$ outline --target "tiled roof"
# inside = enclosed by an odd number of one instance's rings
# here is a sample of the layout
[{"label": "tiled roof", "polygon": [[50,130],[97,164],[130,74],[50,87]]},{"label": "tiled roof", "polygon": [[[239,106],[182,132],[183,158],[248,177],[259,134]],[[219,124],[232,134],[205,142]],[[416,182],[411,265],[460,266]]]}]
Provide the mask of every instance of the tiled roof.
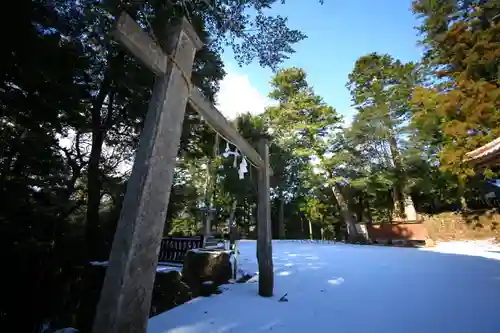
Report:
[{"label": "tiled roof", "polygon": [[470,152],[466,153],[466,159],[469,161],[477,160],[482,159],[486,157],[495,153],[500,153],[500,137],[491,142],[476,149]]}]

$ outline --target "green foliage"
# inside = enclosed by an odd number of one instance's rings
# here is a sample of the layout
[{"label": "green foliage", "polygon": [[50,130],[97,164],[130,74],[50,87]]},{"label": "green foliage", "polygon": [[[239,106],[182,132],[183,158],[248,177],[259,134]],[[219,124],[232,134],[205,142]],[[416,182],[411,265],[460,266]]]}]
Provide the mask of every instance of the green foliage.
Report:
[{"label": "green foliage", "polygon": [[420,80],[420,74],[417,66],[413,63],[404,64],[388,55],[381,55],[372,53],[357,59],[354,69],[350,74],[348,84],[354,105],[358,111],[350,128],[345,132],[346,144],[350,146],[350,150],[356,152],[357,161],[352,160],[350,164],[357,164],[357,173],[355,179],[354,186],[361,190],[374,191],[391,191],[395,215],[399,216],[404,213],[403,203],[411,191],[411,185],[406,174],[405,155],[409,145],[408,138],[408,121],[411,116],[411,107],[410,100],[414,87]]},{"label": "green foliage", "polygon": [[[304,217],[309,221],[318,220],[324,209],[333,207],[331,202],[335,201],[342,213],[345,223],[352,224],[346,199],[339,183],[343,181],[343,177],[339,177],[334,172],[335,167],[329,158],[330,164],[325,163],[325,153],[331,152],[329,144],[333,135],[339,127],[340,117],[334,109],[326,104],[320,96],[316,95],[307,82],[305,72],[301,69],[292,67],[278,71],[271,81],[272,92],[268,95],[280,104],[268,108],[264,115],[277,140],[278,144],[288,148],[294,158],[288,161],[303,169],[296,174],[302,182],[295,189],[306,190],[310,196],[314,191],[320,191],[327,183],[332,195],[327,199],[328,203],[323,208],[319,207],[320,203],[316,199],[308,198],[299,205]],[[317,176],[311,167],[309,162],[313,157],[320,160],[319,170],[322,174]]]},{"label": "green foliage", "polygon": [[434,138],[433,145],[438,145],[441,169],[456,175],[464,185],[468,177],[475,175],[475,170],[465,160],[466,153],[487,143],[500,136],[500,116],[498,110],[500,106],[500,62],[499,58],[500,40],[500,23],[498,13],[500,6],[499,1],[439,1],[431,3],[427,1],[413,1],[413,9],[422,19],[421,31],[426,52],[423,62],[434,72],[436,77],[440,79],[439,83],[420,88],[413,98],[415,113],[414,121],[417,128],[427,139]]},{"label": "green foliage", "polygon": [[199,234],[200,230],[199,225],[193,217],[188,216],[186,217],[176,217],[171,220],[171,228],[169,234],[176,236],[194,236]]},{"label": "green foliage", "polygon": [[306,80],[306,74],[302,69],[294,68],[279,70],[271,82],[272,90],[269,96],[279,102],[278,106],[267,108],[265,116],[268,120],[270,127],[276,131],[282,142],[287,144],[292,143],[295,150],[301,155],[305,157],[315,154],[321,154],[325,149],[322,144],[322,139],[327,137],[331,131],[335,128],[340,120],[340,118],[334,109],[326,104],[320,96],[315,95]]}]

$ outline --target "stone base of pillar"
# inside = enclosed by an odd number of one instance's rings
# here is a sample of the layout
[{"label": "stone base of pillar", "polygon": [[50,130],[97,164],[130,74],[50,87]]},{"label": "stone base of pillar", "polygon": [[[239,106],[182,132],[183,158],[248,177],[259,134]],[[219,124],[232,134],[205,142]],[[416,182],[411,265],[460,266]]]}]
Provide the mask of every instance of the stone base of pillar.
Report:
[{"label": "stone base of pillar", "polygon": [[200,288],[206,282],[211,281],[214,285],[218,286],[229,282],[232,277],[232,265],[230,259],[230,251],[222,250],[195,249],[188,252],[184,260],[182,275],[184,279],[190,287],[195,289]]}]

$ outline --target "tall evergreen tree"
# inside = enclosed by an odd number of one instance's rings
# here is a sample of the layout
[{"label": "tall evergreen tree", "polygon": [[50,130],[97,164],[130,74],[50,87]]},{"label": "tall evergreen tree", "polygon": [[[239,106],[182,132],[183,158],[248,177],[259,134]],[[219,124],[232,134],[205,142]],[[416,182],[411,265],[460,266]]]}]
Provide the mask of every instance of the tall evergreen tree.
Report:
[{"label": "tall evergreen tree", "polygon": [[291,148],[297,156],[307,161],[313,158],[319,159],[340,210],[345,223],[354,231],[354,223],[353,216],[348,207],[348,202],[341,184],[337,178],[331,164],[325,163],[325,155],[328,151],[328,139],[339,126],[340,117],[334,109],[326,104],[321,97],[315,94],[307,82],[305,72],[298,68],[288,68],[279,71],[271,80],[272,90],[268,96],[279,102],[278,106],[268,107],[265,115],[272,130],[277,132],[280,143]]},{"label": "tall evergreen tree", "polygon": [[[466,153],[500,136],[500,115],[498,111],[500,106],[500,61],[497,53],[500,48],[500,1],[477,1],[413,1],[413,11],[423,19],[420,28],[423,38],[422,42],[426,49],[424,63],[434,71],[437,79],[429,86],[422,87],[415,95],[415,121],[417,125],[436,124],[434,132],[442,138],[439,154],[442,169],[458,175],[463,187],[468,177],[474,175],[475,171],[464,161]],[[418,130],[426,132],[425,126],[420,126]]]},{"label": "tall evergreen tree", "polygon": [[418,74],[416,65],[412,63],[404,64],[388,55],[381,55],[372,53],[357,60],[354,68],[350,75],[348,84],[357,113],[351,129],[351,135],[355,141],[362,146],[365,154],[371,154],[370,162],[383,166],[385,170],[390,170],[391,175],[388,181],[393,183],[392,192],[395,216],[404,217],[409,214],[415,219],[415,212],[406,178],[403,155],[406,144],[407,127],[410,116],[410,99],[412,95],[414,86],[418,83]]}]

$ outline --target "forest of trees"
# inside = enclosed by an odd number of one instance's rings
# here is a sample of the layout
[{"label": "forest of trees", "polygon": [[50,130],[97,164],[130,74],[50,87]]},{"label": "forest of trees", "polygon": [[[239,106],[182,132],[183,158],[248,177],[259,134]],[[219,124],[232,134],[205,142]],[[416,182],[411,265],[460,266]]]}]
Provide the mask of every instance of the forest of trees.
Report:
[{"label": "forest of trees", "polygon": [[[0,293],[0,325],[17,326],[19,332],[38,332],[41,324],[50,321],[59,325],[77,327],[78,299],[84,291],[81,280],[82,268],[91,260],[107,260],[122,201],[154,78],[109,36],[115,15],[124,9],[161,41],[166,21],[186,15],[207,45],[197,54],[192,79],[213,102],[225,72],[221,58],[222,48],[231,46],[240,65],[258,61],[261,66],[274,69],[269,97],[276,102],[261,115],[242,114],[233,123],[254,146],[263,138],[269,139],[272,170],[271,187],[273,238],[336,238],[342,223],[351,229],[357,221],[383,223],[403,214],[408,206],[425,213],[463,209],[474,204],[484,179],[495,179],[496,169],[479,173],[464,162],[464,154],[500,136],[500,1],[470,0],[414,0],[411,10],[420,18],[419,36],[425,52],[420,62],[404,63],[388,54],[368,53],[357,60],[346,84],[356,111],[352,124],[345,127],[341,115],[315,93],[302,68],[280,68],[293,52],[293,46],[307,36],[288,27],[286,18],[264,14],[277,0],[214,1],[20,0],[11,3],[12,22],[3,10],[4,36],[1,52],[0,189],[0,242],[4,277]],[[211,202],[217,210],[213,224],[220,229],[234,216],[243,235],[254,236],[256,200],[256,172],[252,167],[241,181],[231,159],[220,156],[227,145],[194,111],[187,110],[165,230],[165,234],[200,234],[203,218],[200,208]]]}]

